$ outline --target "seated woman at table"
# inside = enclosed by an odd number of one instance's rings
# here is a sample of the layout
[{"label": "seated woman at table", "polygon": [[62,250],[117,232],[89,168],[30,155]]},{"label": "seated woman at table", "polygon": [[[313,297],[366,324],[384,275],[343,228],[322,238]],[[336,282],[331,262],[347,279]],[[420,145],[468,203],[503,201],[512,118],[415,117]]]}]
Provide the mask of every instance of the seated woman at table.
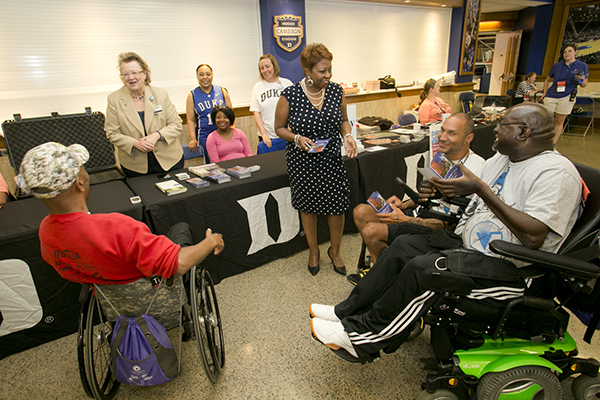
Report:
[{"label": "seated woman at table", "polygon": [[227,106],[232,107],[232,103],[227,90],[219,86],[212,84],[213,80],[213,69],[207,64],[200,64],[196,70],[196,74],[199,86],[190,92],[187,98],[186,103],[187,129],[190,137],[189,148],[193,153],[201,145],[204,149],[204,159],[205,163],[214,162],[207,151],[206,143],[208,135],[213,132],[216,128],[214,121],[210,116],[214,106]]},{"label": "seated woman at table", "polygon": [[241,130],[232,127],[235,120],[235,115],[232,109],[226,106],[214,107],[211,112],[211,118],[216,125],[217,129],[210,134],[206,141],[206,145],[209,157],[211,162],[216,162],[252,156],[253,154],[246,136]]},{"label": "seated woman at table", "polygon": [[278,100],[281,93],[285,88],[292,85],[291,81],[285,78],[279,77],[280,71],[277,61],[274,56],[269,53],[260,57],[259,64],[260,81],[254,85],[252,93],[250,110],[254,115],[254,119],[258,128],[258,134],[261,141],[258,145],[257,154],[260,154],[280,150],[284,150],[287,142],[283,139],[279,138],[275,132],[274,125],[275,111]]},{"label": "seated woman at table", "polygon": [[441,121],[443,113],[451,113],[451,107],[447,104],[439,97],[440,93],[440,87],[438,82],[434,79],[429,79],[425,84],[423,90],[420,95],[421,103],[418,111],[420,123],[427,123],[437,121]]},{"label": "seated woman at table", "polygon": [[515,94],[515,98],[527,98],[531,102],[535,102],[535,95],[540,92],[540,96],[543,91],[541,88],[537,87],[535,83],[537,76],[536,72],[529,72],[526,77],[519,85]]},{"label": "seated woman at table", "polygon": [[118,67],[124,87],[108,95],[105,130],[108,139],[115,146],[117,158],[124,173],[129,177],[162,172],[183,168],[184,161],[182,147],[178,137],[182,134],[182,122],[176,109],[165,90],[150,85],[151,80],[150,69],[144,60],[134,52],[120,53],[118,59]]}]

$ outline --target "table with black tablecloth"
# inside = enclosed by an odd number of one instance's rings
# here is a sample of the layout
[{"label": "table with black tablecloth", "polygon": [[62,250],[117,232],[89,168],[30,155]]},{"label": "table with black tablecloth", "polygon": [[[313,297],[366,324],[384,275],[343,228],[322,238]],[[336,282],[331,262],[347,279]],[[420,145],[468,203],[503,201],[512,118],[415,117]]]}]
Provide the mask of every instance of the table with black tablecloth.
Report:
[{"label": "table with black tablecloth", "polygon": [[[172,225],[179,222],[188,222],[193,228],[195,243],[203,239],[207,228],[222,234],[225,242],[225,250],[217,257],[209,256],[203,264],[218,281],[226,277],[241,273],[278,258],[288,256],[307,247],[298,212],[291,207],[291,191],[285,163],[285,151],[279,151],[217,163],[220,167],[227,168],[238,165],[244,167],[259,165],[261,170],[252,173],[250,178],[240,179],[231,176],[231,182],[219,184],[213,182],[207,187],[195,189],[185,181],[180,182],[188,188],[188,192],[167,196],[154,185],[161,180],[158,175],[148,175],[129,179],[128,183],[134,192],[140,196],[146,208],[148,219],[155,234],[166,234]],[[358,172],[356,160],[346,159],[345,164],[351,189],[351,208],[359,203],[358,188]],[[319,222],[319,237],[321,241],[329,237],[325,223]],[[175,174],[183,171],[171,171],[171,179],[176,179]],[[354,226],[349,212],[350,220],[347,225]]]},{"label": "table with black tablecloth", "polygon": [[[262,169],[253,173],[251,178],[239,180],[232,177],[231,182],[221,184],[211,183],[208,187],[196,189],[185,182],[181,183],[188,188],[187,192],[170,196],[165,195],[154,185],[161,180],[158,175],[150,175],[129,179],[128,183],[134,192],[141,197],[146,208],[147,216],[155,233],[166,234],[173,224],[184,221],[190,223],[194,231],[194,241],[203,240],[207,227],[224,235],[225,249],[218,257],[208,256],[203,265],[219,280],[251,269],[278,258],[288,256],[307,247],[298,212],[291,207],[291,194],[285,161],[285,150],[271,153],[217,163],[224,168],[240,165],[244,167],[259,165]],[[406,179],[408,169],[405,160],[428,150],[427,140],[416,143],[387,145],[388,149],[373,153],[365,152],[352,159],[344,158],[350,186],[350,207],[346,215],[345,232],[357,232],[351,215],[355,206],[365,201],[373,190],[396,193],[400,186],[393,180],[397,176]],[[326,219],[321,216],[318,220],[318,242],[330,240]],[[176,179],[175,174],[182,171],[172,171],[170,179]]]},{"label": "table with black tablecloth", "polygon": [[[80,306],[77,299],[82,285],[64,280],[58,273],[41,258],[38,230],[42,219],[48,215],[48,210],[41,200],[34,198],[28,198],[4,204],[0,210],[0,256],[1,260],[14,259],[23,260],[28,266],[36,288],[30,292],[38,298],[43,310],[41,321],[31,328],[0,336],[0,358],[38,345],[51,340],[76,332],[79,318]],[[129,198],[135,196],[122,180],[91,186],[88,207],[91,213],[120,212],[142,221],[143,211],[142,204],[132,205]],[[12,293],[11,288],[3,284],[1,275],[10,271],[0,271],[0,286],[3,292],[0,301],[0,310],[8,305],[4,303]],[[6,321],[0,316],[0,330],[11,326],[13,321]]]}]

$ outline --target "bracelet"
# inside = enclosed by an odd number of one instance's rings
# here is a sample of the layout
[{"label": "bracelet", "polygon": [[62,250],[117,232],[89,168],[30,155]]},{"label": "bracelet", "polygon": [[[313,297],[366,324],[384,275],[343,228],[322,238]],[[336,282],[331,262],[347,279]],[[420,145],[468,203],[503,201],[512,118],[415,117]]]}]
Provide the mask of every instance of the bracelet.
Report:
[{"label": "bracelet", "polygon": [[300,147],[299,141],[300,135],[298,134],[296,134],[294,140],[295,145],[298,147]]},{"label": "bracelet", "polygon": [[160,131],[156,131],[159,135],[159,141],[163,139],[162,134],[161,135]]},{"label": "bracelet", "polygon": [[348,133],[343,136],[344,139],[347,138],[347,137],[353,135],[350,133]]}]

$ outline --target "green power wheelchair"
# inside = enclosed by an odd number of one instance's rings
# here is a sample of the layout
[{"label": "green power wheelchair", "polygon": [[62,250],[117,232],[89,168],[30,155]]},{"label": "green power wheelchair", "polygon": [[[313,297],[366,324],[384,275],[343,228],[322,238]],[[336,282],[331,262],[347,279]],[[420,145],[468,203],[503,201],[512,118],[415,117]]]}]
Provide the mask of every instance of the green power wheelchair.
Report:
[{"label": "green power wheelchair", "polygon": [[[570,315],[565,309],[571,309],[576,315],[590,317],[583,322],[588,326],[584,339],[589,343],[600,322],[600,283],[596,282],[600,274],[600,171],[586,166],[575,164],[590,190],[583,213],[557,255],[502,241],[492,241],[489,246],[495,253],[529,263],[520,271],[523,278],[551,277],[548,282],[555,282],[558,295],[554,298],[521,297],[512,300],[503,307],[491,307],[458,294],[445,292],[442,288],[429,288],[443,293],[441,297],[424,318],[424,323],[430,326],[431,342],[436,358],[436,365],[426,369],[436,370],[427,376],[417,400],[563,400],[562,380],[575,376],[571,386],[574,399],[579,400],[600,398],[599,362],[595,359],[578,357],[577,343],[567,331]],[[460,317],[469,314],[468,320]]]}]

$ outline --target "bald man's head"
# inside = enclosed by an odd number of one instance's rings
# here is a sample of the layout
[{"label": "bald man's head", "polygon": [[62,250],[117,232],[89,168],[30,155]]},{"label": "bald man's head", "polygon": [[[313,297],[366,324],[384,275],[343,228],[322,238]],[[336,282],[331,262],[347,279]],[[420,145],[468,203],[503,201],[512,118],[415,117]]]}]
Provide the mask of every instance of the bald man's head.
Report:
[{"label": "bald man's head", "polygon": [[531,128],[531,133],[529,136],[531,139],[544,141],[548,140],[552,141],[554,134],[554,120],[553,116],[547,108],[541,104],[529,103],[522,103],[509,109],[508,113],[513,117],[528,124]]}]

